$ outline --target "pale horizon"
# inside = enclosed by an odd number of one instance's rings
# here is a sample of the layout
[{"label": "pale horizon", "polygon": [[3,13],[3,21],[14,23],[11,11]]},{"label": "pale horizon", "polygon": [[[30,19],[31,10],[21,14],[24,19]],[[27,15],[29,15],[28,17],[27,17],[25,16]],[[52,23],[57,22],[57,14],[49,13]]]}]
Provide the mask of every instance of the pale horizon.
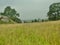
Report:
[{"label": "pale horizon", "polygon": [[6,6],[10,6],[15,9],[16,9],[16,10],[20,15],[20,19],[23,20],[28,20],[41,18],[42,19],[46,19],[47,17],[47,13],[49,9],[49,7],[52,3],[56,3],[60,2],[60,0],[0,0],[0,12],[4,12],[3,11]]}]

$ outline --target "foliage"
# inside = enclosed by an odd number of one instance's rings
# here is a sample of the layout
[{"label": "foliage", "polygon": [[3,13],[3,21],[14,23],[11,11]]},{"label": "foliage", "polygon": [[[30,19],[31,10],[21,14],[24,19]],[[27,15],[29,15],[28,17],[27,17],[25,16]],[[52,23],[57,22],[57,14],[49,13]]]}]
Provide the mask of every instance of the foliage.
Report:
[{"label": "foliage", "polygon": [[33,22],[39,22],[40,19],[35,19],[33,20],[31,21]]},{"label": "foliage", "polygon": [[21,21],[18,17],[20,17],[19,13],[16,13],[18,12],[14,9],[13,9],[9,6],[7,6],[2,14],[1,12],[0,14],[8,17],[14,21],[18,23],[22,22]]},{"label": "foliage", "polygon": [[18,23],[22,23],[22,21],[18,18],[16,17],[12,19],[14,21]]},{"label": "foliage", "polygon": [[60,20],[60,3],[52,3],[54,4],[50,5],[48,15],[49,20]]}]

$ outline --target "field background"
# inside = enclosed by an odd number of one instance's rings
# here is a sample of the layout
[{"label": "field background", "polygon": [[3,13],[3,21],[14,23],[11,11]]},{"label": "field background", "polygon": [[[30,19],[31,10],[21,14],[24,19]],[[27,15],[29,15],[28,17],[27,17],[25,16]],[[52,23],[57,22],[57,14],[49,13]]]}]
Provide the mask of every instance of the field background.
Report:
[{"label": "field background", "polygon": [[60,45],[60,21],[52,21],[50,22],[45,22],[41,23],[43,22],[37,23],[32,23],[18,24],[0,24],[0,45]]}]

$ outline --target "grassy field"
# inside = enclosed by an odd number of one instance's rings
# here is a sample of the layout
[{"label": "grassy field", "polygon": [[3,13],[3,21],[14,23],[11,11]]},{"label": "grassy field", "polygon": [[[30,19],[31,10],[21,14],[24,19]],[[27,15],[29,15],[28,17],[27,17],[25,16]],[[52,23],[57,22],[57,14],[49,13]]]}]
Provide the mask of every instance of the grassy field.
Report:
[{"label": "grassy field", "polygon": [[41,23],[43,22],[39,23],[32,23],[18,24],[0,24],[0,45],[60,45],[60,21],[52,21],[50,22],[45,22]]}]

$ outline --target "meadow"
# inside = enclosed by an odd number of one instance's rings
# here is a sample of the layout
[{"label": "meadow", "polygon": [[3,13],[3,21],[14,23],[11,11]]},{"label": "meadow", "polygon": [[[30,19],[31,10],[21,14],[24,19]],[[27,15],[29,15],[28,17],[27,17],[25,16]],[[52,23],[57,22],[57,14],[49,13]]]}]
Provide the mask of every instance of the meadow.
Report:
[{"label": "meadow", "polygon": [[15,24],[0,24],[0,45],[60,45],[60,21],[52,21],[50,22],[45,22],[41,23],[43,22],[37,23],[29,23]]}]

